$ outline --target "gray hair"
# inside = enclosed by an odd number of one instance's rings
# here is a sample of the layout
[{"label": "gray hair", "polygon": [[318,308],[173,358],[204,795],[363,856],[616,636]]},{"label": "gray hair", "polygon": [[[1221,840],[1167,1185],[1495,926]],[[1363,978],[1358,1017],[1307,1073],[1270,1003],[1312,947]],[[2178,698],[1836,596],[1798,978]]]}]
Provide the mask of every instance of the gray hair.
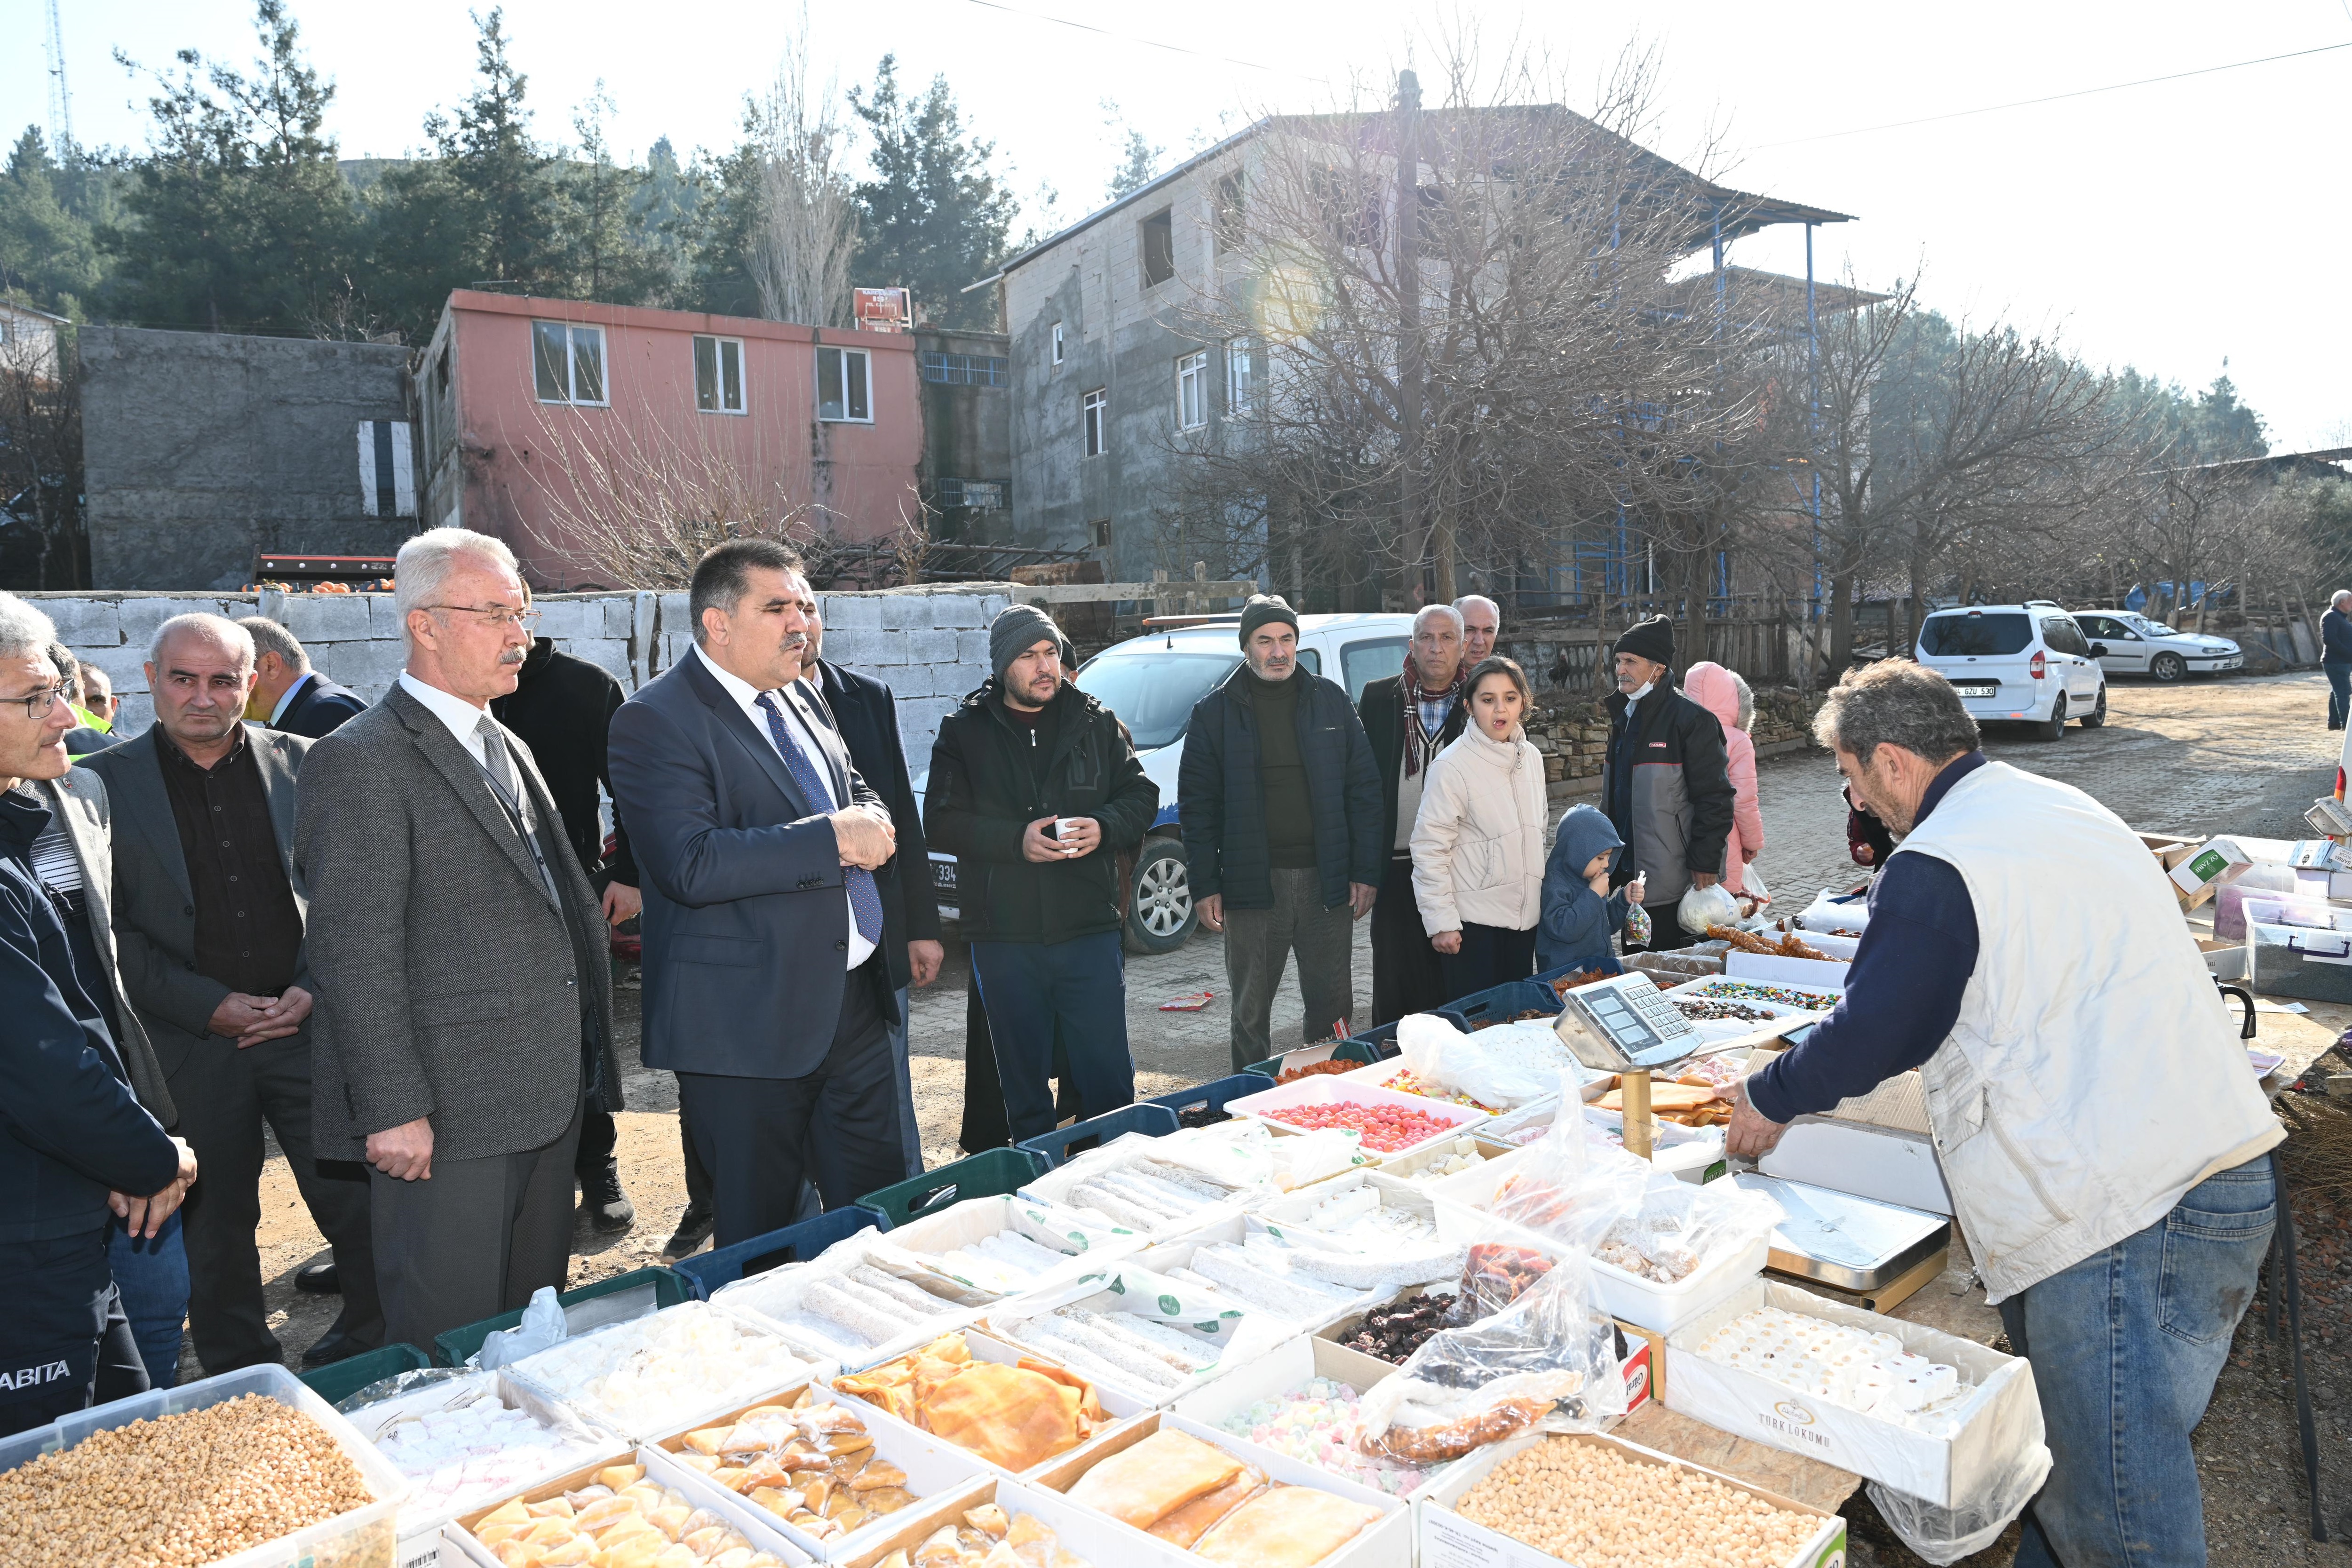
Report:
[{"label": "gray hair", "polygon": [[1424,606],[1415,614],[1412,625],[1412,635],[1416,637],[1424,622],[1433,616],[1444,616],[1451,619],[1458,637],[1463,633],[1464,624],[1461,613],[1450,605],[1433,604]]},{"label": "gray hair", "polygon": [[1751,729],[1755,715],[1755,700],[1753,690],[1744,678],[1737,672],[1727,668],[1726,672],[1733,685],[1737,697],[1736,727],[1744,731]]},{"label": "gray hair", "polygon": [[495,537],[458,527],[441,527],[415,534],[402,545],[395,559],[394,605],[399,622],[404,648],[412,644],[407,623],[411,613],[438,604],[444,586],[463,556],[470,555],[520,576],[519,562],[506,543]]},{"label": "gray hair", "polygon": [[1473,594],[1460,596],[1453,602],[1452,607],[1461,616],[1473,606],[1482,606],[1493,613],[1499,631],[1501,618],[1500,606],[1496,602],[1485,595]]},{"label": "gray hair", "polygon": [[0,658],[18,658],[30,655],[47,658],[49,646],[58,641],[55,626],[47,616],[13,594],[0,593]]},{"label": "gray hair", "polygon": [[150,643],[148,656],[149,662],[161,665],[164,645],[174,636],[184,632],[198,635],[242,653],[244,667],[249,669],[255,662],[254,641],[250,634],[237,622],[209,613],[190,613],[170,617],[158,626]]},{"label": "gray hair", "polygon": [[83,696],[77,657],[62,642],[52,642],[46,651],[50,662],[58,673],[60,689],[67,701],[79,703]]},{"label": "gray hair", "polygon": [[1852,754],[1871,766],[1877,746],[1887,743],[1910,752],[1929,763],[1941,763],[1978,748],[1980,731],[1947,678],[1908,660],[1890,658],[1846,673],[1828,695],[1813,721],[1813,737],[1824,747]]},{"label": "gray hair", "polygon": [[2330,608],[2341,609],[2345,601],[2352,598],[2352,589],[2339,589],[2330,595]]},{"label": "gray hair", "polygon": [[276,620],[257,615],[238,619],[236,623],[249,634],[255,645],[257,660],[261,654],[276,654],[288,668],[297,673],[308,672],[311,666],[305,648],[290,631]]}]

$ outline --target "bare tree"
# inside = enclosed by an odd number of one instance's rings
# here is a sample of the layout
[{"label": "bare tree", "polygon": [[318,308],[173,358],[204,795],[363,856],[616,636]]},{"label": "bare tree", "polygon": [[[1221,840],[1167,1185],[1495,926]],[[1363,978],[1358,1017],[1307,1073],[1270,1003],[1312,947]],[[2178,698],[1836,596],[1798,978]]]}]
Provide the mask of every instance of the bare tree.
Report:
[{"label": "bare tree", "polygon": [[763,142],[759,218],[751,235],[749,261],[768,319],[822,326],[850,325],[850,279],[856,236],[856,205],[844,167],[849,135],[841,119],[835,82],[828,77],[821,88],[812,88],[806,9],[790,36],[770,91],[755,115]]},{"label": "bare tree", "polygon": [[1391,104],[1270,120],[1237,151],[1209,219],[1211,263],[1166,318],[1173,332],[1234,355],[1225,416],[1176,435],[1182,476],[1160,519],[1172,564],[1219,555],[1236,572],[1269,564],[1278,583],[1327,585],[1357,604],[1453,596],[1466,563],[1548,558],[1582,522],[1619,515],[1687,516],[1704,509],[1707,479],[1694,460],[1747,437],[1756,425],[1750,385],[1717,373],[1744,356],[1743,326],[1723,312],[1684,309],[1670,277],[1731,193],[1636,144],[1649,121],[1656,63],[1645,53],[1622,57],[1589,116],[1565,109],[1562,77],[1545,58],[1515,48],[1491,62],[1463,37],[1440,48],[1431,108],[1409,71]]},{"label": "bare tree", "polygon": [[26,530],[34,542],[10,550],[13,566],[29,556],[28,588],[46,589],[84,586],[87,552],[82,500],[84,480],[79,375],[70,328],[61,327],[54,339],[37,333],[11,334],[0,343],[0,510],[7,535]]}]

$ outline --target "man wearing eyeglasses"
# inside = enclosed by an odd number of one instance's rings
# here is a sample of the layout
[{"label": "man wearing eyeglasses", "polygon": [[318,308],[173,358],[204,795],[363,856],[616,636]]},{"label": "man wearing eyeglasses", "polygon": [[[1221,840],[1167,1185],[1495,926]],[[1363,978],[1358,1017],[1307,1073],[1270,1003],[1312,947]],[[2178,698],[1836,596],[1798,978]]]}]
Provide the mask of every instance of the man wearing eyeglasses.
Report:
[{"label": "man wearing eyeglasses", "polygon": [[50,806],[22,787],[27,781],[61,779],[71,765],[62,737],[77,721],[45,649],[56,635],[47,618],[12,595],[0,595],[0,1014],[9,1020],[5,1050],[0,1050],[0,1436],[36,1428],[93,1402],[142,1392],[148,1381],[111,1279],[108,1249],[110,1212],[142,1238],[158,1235],[198,1173],[195,1155],[142,1107],[101,1013],[80,979],[66,926],[32,873],[33,847],[49,820]]},{"label": "man wearing eyeglasses", "polygon": [[164,1070],[181,1125],[208,1173],[184,1212],[194,1348],[207,1375],[286,1357],[268,1321],[257,1246],[265,1123],[275,1136],[315,1223],[335,1251],[345,1293],[338,1321],[304,1355],[305,1364],[319,1365],[381,1344],[383,1319],[373,1286],[365,1182],[320,1173],[311,1138],[313,983],[304,960],[304,889],[291,864],[298,781],[309,741],[243,721],[255,672],[254,644],[245,628],[215,615],[185,615],[164,621],[152,639],[146,670],[157,721],[135,738],[82,761],[109,790],[114,837],[112,919],[124,988]]},{"label": "man wearing eyeglasses", "polygon": [[564,1286],[572,1231],[573,1163],[585,1106],[621,1110],[604,927],[596,893],[565,840],[563,821],[529,749],[490,714],[489,703],[513,690],[531,640],[527,595],[511,551],[496,538],[446,527],[410,538],[396,557],[394,601],[406,643],[406,668],[385,698],[311,746],[305,763],[296,857],[312,896],[309,954],[320,997],[314,1119],[320,1151],[370,1165],[372,1234],[388,1339],[423,1346],[451,1329],[526,1305],[535,1289]]}]

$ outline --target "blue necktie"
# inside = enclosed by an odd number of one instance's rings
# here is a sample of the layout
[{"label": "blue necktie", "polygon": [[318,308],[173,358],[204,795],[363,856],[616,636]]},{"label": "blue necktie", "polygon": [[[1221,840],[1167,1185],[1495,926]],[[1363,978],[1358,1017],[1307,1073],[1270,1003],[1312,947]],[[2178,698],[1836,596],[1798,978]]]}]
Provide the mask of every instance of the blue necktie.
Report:
[{"label": "blue necktie", "polygon": [[[772,738],[789,772],[813,807],[820,807],[832,797],[821,781],[814,763],[795,740],[771,694],[762,693],[755,700],[766,717]],[[870,871],[859,867],[843,867],[844,878],[858,934],[870,943],[879,945],[883,933],[883,915],[876,881]]]}]

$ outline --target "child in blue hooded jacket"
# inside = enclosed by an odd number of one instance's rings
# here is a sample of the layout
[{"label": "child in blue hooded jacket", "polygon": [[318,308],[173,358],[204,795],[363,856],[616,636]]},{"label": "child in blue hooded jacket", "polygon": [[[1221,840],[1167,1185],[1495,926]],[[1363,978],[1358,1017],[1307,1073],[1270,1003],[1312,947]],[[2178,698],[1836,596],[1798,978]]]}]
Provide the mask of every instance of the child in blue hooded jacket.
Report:
[{"label": "child in blue hooded jacket", "polygon": [[1630,902],[1640,902],[1641,886],[1637,881],[1611,895],[1607,891],[1612,863],[1623,840],[1604,813],[1587,804],[1571,807],[1559,821],[1543,879],[1536,954],[1538,971],[1549,971],[1570,961],[1610,952],[1612,935],[1622,930]]}]

